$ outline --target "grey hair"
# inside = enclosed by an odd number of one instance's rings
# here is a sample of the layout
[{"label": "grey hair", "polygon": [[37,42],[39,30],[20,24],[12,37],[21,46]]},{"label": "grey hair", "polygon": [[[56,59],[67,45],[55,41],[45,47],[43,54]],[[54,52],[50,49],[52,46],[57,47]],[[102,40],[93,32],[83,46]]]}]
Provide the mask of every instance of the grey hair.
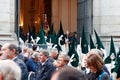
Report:
[{"label": "grey hair", "polygon": [[43,53],[43,55],[46,55],[44,56],[49,57],[49,52],[47,50],[43,49],[42,51],[41,49],[41,53]]},{"label": "grey hair", "polygon": [[96,54],[98,54],[102,59],[104,56],[104,54],[101,50],[97,49],[91,49],[91,51],[92,51]]},{"label": "grey hair", "polygon": [[11,80],[12,77],[12,80],[21,80],[21,69],[20,68],[14,61],[10,60],[0,60],[0,72],[4,78],[4,80]]},{"label": "grey hair", "polygon": [[8,49],[12,50],[15,49],[15,54],[18,55],[19,54],[17,46],[15,44],[9,43],[8,48]]},{"label": "grey hair", "polygon": [[64,54],[61,54],[57,57],[60,58],[64,58],[62,59],[66,62],[69,62],[70,58],[68,55]]},{"label": "grey hair", "polygon": [[35,58],[36,58],[40,55],[39,54],[38,52],[33,52],[32,56],[30,57]]}]

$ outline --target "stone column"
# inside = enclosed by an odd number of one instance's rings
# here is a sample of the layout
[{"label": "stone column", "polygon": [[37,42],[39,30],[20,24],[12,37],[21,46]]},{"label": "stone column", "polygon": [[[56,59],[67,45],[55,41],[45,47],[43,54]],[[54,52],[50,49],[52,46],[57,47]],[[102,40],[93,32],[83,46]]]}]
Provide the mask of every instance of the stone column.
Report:
[{"label": "stone column", "polygon": [[16,42],[16,37],[14,31],[14,29],[15,25],[14,27],[15,23],[15,0],[0,0],[0,42],[4,42],[3,43],[6,41],[7,42],[8,41],[12,41],[10,40],[14,41],[15,40]]}]

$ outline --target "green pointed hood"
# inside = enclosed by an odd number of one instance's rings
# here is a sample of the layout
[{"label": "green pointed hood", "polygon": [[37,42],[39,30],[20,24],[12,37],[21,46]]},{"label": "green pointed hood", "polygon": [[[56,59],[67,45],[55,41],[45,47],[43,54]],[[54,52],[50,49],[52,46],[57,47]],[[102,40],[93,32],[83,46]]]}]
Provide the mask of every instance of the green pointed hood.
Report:
[{"label": "green pointed hood", "polygon": [[94,30],[95,34],[97,43],[97,48],[100,49],[100,48],[104,49],[104,47],[101,40],[100,39],[100,38],[97,33],[95,29]]},{"label": "green pointed hood", "polygon": [[46,44],[46,41],[44,36],[44,32],[41,24],[40,26],[40,31],[38,35],[39,38],[40,36],[40,40],[36,43],[39,44]]},{"label": "green pointed hood", "polygon": [[82,53],[84,54],[88,53],[88,43],[85,32],[84,27],[83,28],[82,36],[81,43]]},{"label": "green pointed hood", "polygon": [[111,37],[110,48],[110,52],[108,57],[106,58],[104,62],[106,63],[104,64],[111,63],[111,62],[112,58],[111,60],[112,54],[114,56],[113,60],[115,60],[116,56],[116,50],[115,52],[114,42],[112,36]]},{"label": "green pointed hood", "polygon": [[90,38],[90,49],[92,49],[96,48],[92,39],[92,36],[90,35],[89,34]]}]

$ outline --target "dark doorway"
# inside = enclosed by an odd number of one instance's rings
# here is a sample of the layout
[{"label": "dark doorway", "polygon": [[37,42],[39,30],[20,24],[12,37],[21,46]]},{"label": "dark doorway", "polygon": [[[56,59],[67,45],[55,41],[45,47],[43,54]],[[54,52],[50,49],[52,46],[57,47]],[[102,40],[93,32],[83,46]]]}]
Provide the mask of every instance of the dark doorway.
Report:
[{"label": "dark doorway", "polygon": [[47,14],[48,20],[48,24],[51,25],[51,21],[52,13],[52,4],[51,0],[44,0],[45,5],[44,3],[45,7],[45,13]]},{"label": "dark doorway", "polygon": [[47,15],[48,24],[51,25],[51,0],[16,0],[16,4],[14,5],[16,5],[16,9],[15,12],[16,10],[15,14],[16,12],[15,18],[15,22],[16,20],[15,25],[16,23],[15,28],[16,28],[15,30],[17,31],[14,31],[18,34],[19,27],[22,27],[24,34],[27,34],[28,30],[28,25],[30,28],[34,26],[36,28],[37,32],[39,32],[40,24],[43,24],[44,20],[44,14],[48,14]]},{"label": "dark doorway", "polygon": [[86,35],[89,41],[89,34],[91,34],[93,30],[93,0],[78,0],[78,11],[77,9],[78,12],[77,17],[78,15],[77,20],[77,27],[78,37],[81,37],[83,28],[84,27]]}]

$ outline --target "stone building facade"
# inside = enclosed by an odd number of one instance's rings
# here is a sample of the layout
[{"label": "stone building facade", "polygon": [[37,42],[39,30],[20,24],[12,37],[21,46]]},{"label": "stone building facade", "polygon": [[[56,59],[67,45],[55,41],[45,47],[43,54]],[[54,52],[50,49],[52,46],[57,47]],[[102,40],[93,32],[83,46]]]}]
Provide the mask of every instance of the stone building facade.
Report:
[{"label": "stone building facade", "polygon": [[[93,10],[92,18],[93,22],[92,24],[92,28],[90,28],[92,32],[90,32],[92,35],[93,29],[97,29],[96,30],[101,38],[106,48],[109,44],[110,40],[110,36],[113,36],[113,38],[115,42],[116,46],[120,46],[120,11],[120,0],[91,0],[92,2],[92,12]],[[88,0],[51,0],[52,6],[52,16],[51,21],[54,22],[55,26],[55,30],[58,31],[59,29],[59,22],[61,19],[63,26],[64,31],[65,33],[68,29],[71,32],[76,32],[80,30],[77,30],[79,26],[78,25],[78,12],[79,2],[90,1]],[[0,0],[0,39],[1,45],[3,42],[10,41],[18,43],[17,42],[17,34],[15,32],[18,26],[15,25],[15,17],[16,0]],[[95,41],[95,38],[93,34],[93,38]],[[89,28],[89,26],[85,29]],[[90,31],[85,31],[88,32]],[[18,23],[19,25],[19,22]]]}]

